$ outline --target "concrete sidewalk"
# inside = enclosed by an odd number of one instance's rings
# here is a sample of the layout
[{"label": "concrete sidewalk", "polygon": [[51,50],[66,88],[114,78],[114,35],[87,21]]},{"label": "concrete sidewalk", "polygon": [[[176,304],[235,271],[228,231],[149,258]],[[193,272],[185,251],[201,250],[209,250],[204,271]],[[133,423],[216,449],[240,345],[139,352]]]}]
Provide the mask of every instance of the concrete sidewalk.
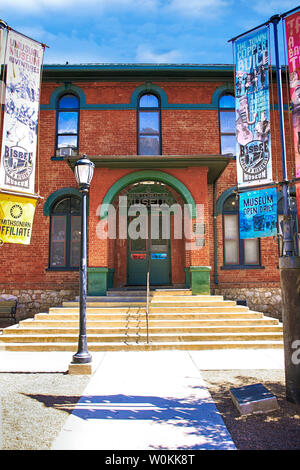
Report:
[{"label": "concrete sidewalk", "polygon": [[[284,369],[283,350],[220,350],[218,351],[177,351],[92,353],[95,370],[77,406],[70,404],[71,415],[67,419],[60,433],[52,446],[52,450],[71,450],[75,449],[94,450],[173,450],[204,449],[235,450],[235,445],[221,417],[201,376],[201,370],[248,369]],[[28,353],[0,352],[0,372],[67,372],[72,353]]]}]

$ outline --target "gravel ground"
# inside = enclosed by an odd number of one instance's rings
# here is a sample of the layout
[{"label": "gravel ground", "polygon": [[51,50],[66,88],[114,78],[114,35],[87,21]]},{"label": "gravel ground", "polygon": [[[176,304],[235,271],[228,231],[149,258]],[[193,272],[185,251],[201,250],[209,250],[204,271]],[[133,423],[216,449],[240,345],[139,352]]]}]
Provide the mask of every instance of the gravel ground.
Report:
[{"label": "gravel ground", "polygon": [[[218,409],[222,416],[236,446],[240,450],[300,450],[300,407],[287,401],[285,395],[285,379],[283,370],[224,370],[220,371],[201,371],[202,376],[205,380]],[[239,387],[259,383],[261,383],[276,396],[279,407],[279,409],[268,413],[245,415],[241,416],[233,403],[229,393],[230,388],[235,387]]]},{"label": "gravel ground", "polygon": [[0,373],[0,388],[2,423],[0,430],[0,438],[3,450],[49,450],[53,441],[59,433],[72,408],[70,405],[77,403],[90,378],[89,376],[77,376],[60,373]]},{"label": "gravel ground", "polygon": [[[285,394],[284,371],[280,370],[223,370],[221,371],[201,371],[202,375],[221,414],[237,448],[241,450],[300,450],[300,407],[286,401]],[[78,401],[90,378],[86,376],[72,376],[61,373],[0,373],[0,386],[1,400],[0,417],[2,421],[0,428],[0,438],[3,450],[47,450],[51,448],[51,444],[60,431],[72,408]],[[261,382],[278,398],[279,410],[262,414],[240,416],[231,399],[229,393],[230,387],[237,387]]]}]

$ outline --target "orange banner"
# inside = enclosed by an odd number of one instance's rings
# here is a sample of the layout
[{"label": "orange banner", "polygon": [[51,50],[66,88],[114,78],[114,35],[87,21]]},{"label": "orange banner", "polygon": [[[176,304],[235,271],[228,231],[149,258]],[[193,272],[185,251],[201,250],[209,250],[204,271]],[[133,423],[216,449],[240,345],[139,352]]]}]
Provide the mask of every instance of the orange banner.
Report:
[{"label": "orange banner", "polygon": [[[293,127],[295,157],[296,177],[300,178],[300,12],[296,13],[285,18],[286,36],[288,59],[290,90],[290,97],[292,105]],[[298,231],[300,230],[300,183],[296,184],[297,207]]]}]

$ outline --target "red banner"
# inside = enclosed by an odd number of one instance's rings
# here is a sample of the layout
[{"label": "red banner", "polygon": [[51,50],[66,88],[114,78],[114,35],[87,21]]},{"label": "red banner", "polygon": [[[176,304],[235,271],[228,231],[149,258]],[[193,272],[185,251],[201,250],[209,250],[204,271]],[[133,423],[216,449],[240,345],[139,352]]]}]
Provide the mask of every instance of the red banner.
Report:
[{"label": "red banner", "polygon": [[[295,161],[296,173],[296,177],[300,178],[300,12],[294,13],[296,14],[291,15],[285,19],[287,48],[288,54],[289,80],[290,84],[290,97],[292,105],[293,126],[294,136]],[[297,205],[298,231],[300,230],[300,182],[296,186]]]}]

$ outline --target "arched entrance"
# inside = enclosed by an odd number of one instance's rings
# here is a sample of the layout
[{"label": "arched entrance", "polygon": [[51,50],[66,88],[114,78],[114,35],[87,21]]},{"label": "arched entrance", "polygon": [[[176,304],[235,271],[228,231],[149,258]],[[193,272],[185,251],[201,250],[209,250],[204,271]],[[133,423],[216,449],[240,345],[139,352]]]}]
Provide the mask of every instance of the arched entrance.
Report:
[{"label": "arched entrance", "polygon": [[149,269],[150,281],[150,285],[171,285],[171,208],[176,204],[176,200],[166,185],[153,182],[145,182],[134,184],[127,193],[128,209],[128,214],[127,223],[128,227],[127,236],[127,285],[135,285],[137,286],[146,285],[147,272]]}]

